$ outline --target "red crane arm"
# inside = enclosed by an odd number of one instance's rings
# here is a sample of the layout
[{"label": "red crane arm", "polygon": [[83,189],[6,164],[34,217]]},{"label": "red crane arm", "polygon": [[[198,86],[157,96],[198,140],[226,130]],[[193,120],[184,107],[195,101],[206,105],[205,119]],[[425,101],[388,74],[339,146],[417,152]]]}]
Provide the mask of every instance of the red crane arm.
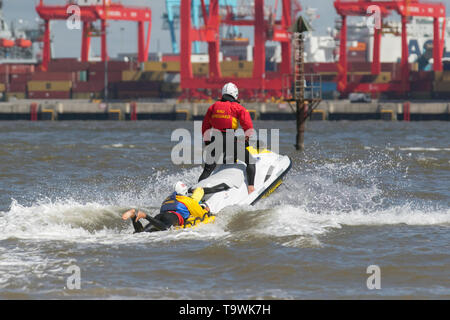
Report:
[{"label": "red crane arm", "polygon": [[[110,4],[105,12],[103,6],[80,6],[81,13],[80,16],[81,21],[89,21],[91,22],[99,19],[104,20],[142,21],[147,21],[151,19],[151,10],[147,8],[141,8],[125,7],[120,4]],[[60,6],[50,5],[37,5],[36,10],[41,18],[45,20],[65,20],[71,15],[67,13],[67,8],[71,5],[69,4]]]}]

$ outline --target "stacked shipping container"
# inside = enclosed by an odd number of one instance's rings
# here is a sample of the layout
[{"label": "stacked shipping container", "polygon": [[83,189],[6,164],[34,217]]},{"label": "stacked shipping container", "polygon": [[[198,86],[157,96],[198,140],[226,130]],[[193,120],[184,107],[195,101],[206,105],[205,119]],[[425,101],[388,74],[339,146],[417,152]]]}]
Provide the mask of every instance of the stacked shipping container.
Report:
[{"label": "stacked shipping container", "polygon": [[[178,56],[171,56],[160,61],[152,61],[139,64],[133,62],[115,61],[109,61],[106,67],[104,62],[81,62],[73,58],[51,60],[47,73],[40,71],[32,65],[0,65],[0,92],[5,97],[40,99],[100,99],[104,97],[105,87],[105,73],[108,77],[108,97],[112,99],[167,98],[177,97],[181,92],[179,82],[180,62]],[[450,97],[450,71],[438,72],[429,72],[417,71],[417,64],[411,64],[411,98],[424,99],[435,97]],[[400,64],[388,63],[382,63],[380,75],[371,75],[371,63],[358,61],[349,61],[348,78],[349,83],[386,83],[400,79]],[[305,74],[321,74],[323,98],[336,98],[337,65],[333,63],[305,63]],[[221,62],[221,69],[223,77],[232,77],[245,78],[252,76],[254,62],[234,60]],[[207,77],[209,72],[208,63],[192,63],[193,72],[196,77]],[[272,75],[268,71],[267,78]]]},{"label": "stacked shipping container", "polygon": [[4,99],[9,99],[10,97],[14,97],[18,99],[26,99],[27,82],[31,79],[31,75],[35,72],[35,65],[13,64],[0,64],[0,91],[2,94]]},{"label": "stacked shipping container", "polygon": [[433,84],[433,88],[435,96],[435,98],[445,99],[449,99],[450,97],[450,70],[445,70],[447,71],[440,72],[436,72],[435,74],[435,78]]}]

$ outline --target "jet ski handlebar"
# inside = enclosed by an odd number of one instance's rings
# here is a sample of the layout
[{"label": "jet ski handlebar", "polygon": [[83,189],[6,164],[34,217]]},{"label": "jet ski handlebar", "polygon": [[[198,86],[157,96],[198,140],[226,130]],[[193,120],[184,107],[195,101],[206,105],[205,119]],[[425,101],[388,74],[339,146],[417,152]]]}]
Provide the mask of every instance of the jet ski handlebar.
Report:
[{"label": "jet ski handlebar", "polygon": [[[221,184],[211,187],[203,187],[204,191],[204,194],[211,194],[223,191],[230,189],[230,187],[225,183],[221,183]],[[191,188],[187,191],[191,194],[194,190],[195,189]]]}]

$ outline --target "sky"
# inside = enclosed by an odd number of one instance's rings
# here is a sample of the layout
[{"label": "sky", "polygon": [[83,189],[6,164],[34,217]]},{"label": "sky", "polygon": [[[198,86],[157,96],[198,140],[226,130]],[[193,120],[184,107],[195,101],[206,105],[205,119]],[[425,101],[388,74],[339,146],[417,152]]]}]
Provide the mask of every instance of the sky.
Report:
[{"label": "sky", "polygon": [[[163,21],[162,17],[166,9],[165,0],[111,0],[114,2],[120,2],[125,5],[150,7],[152,11],[152,27],[150,48],[150,52],[159,52],[168,53],[172,52],[169,31],[162,29]],[[114,57],[120,52],[137,52],[137,28],[136,23],[112,21],[108,30],[108,49],[110,57]],[[67,28],[65,21],[55,21],[52,25],[52,35],[54,40],[53,47],[53,57],[79,57],[81,49],[81,30],[71,30]],[[37,15],[35,9],[38,0],[3,0],[4,5],[3,12],[4,17],[8,22],[22,20],[26,23],[32,24],[36,22]],[[337,17],[333,4],[334,0],[299,0],[304,9],[308,7],[317,8],[317,13],[319,17],[313,24],[316,33],[321,34],[325,34],[328,27],[333,27],[334,22]],[[92,41],[92,48],[94,55],[100,55],[100,41],[98,37]],[[45,0],[45,4],[64,4],[67,0]],[[243,32],[245,36],[251,36],[252,29],[246,28]],[[449,8],[450,8],[450,0],[440,0]],[[268,0],[265,2],[270,5],[276,1]]]}]

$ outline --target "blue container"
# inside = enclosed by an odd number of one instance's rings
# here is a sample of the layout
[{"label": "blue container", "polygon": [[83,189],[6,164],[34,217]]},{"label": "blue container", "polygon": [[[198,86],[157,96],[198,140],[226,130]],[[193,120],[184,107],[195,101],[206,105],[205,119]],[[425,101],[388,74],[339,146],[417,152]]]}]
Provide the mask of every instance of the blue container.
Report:
[{"label": "blue container", "polygon": [[336,82],[322,82],[322,92],[330,92],[337,91],[337,86]]},{"label": "blue container", "polygon": [[[337,91],[337,86],[336,82],[322,82],[321,84],[321,88],[322,92],[330,92]],[[314,82],[312,85],[313,86],[313,90],[316,91],[319,89],[320,85],[320,83],[318,82]],[[307,81],[306,84],[306,91],[310,91],[311,90],[311,82]]]}]

